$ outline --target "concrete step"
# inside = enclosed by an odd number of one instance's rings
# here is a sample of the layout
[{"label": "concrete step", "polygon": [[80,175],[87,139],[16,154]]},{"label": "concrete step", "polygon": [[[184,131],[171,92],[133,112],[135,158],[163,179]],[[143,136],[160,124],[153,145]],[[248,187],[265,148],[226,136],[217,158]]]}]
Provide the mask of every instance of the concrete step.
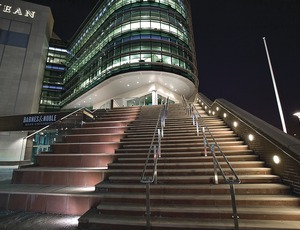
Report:
[{"label": "concrete step", "polygon": [[[204,150],[203,146],[195,147],[188,147],[190,146],[184,147],[175,147],[177,146],[171,147],[166,147],[162,146],[161,151],[162,153],[167,152],[181,152],[196,151],[203,154]],[[116,153],[144,153],[149,151],[149,147],[145,146],[143,149],[143,147],[137,148],[126,148],[116,149]],[[234,145],[226,146],[220,145],[222,151],[241,151],[249,149],[247,145]]]},{"label": "concrete step", "polygon": [[113,127],[126,126],[133,122],[135,120],[128,120],[126,121],[122,120],[120,121],[98,121],[90,122],[86,122],[83,124],[83,128],[94,127]]},{"label": "concrete step", "polygon": [[122,119],[125,120],[133,120],[137,119],[139,115],[137,114],[131,114],[133,113],[127,114],[108,114],[110,113],[103,115],[100,120],[101,121],[113,121]]},{"label": "concrete step", "polygon": [[80,153],[114,153],[117,148],[121,147],[121,143],[119,142],[82,142],[80,143],[56,143],[51,147],[53,152],[56,153],[75,153],[73,154]]},{"label": "concrete step", "polygon": [[[233,213],[231,206],[197,206],[181,204],[179,205],[174,205],[170,204],[166,205],[155,204],[151,206],[151,216],[154,217],[193,218],[200,219],[226,219],[231,220]],[[298,221],[300,218],[300,207],[293,207],[286,206],[279,209],[275,209],[271,206],[251,206],[247,207],[243,206],[238,206],[238,215],[240,219],[249,220],[281,220]],[[144,204],[139,205],[135,204],[131,205],[131,204],[114,203],[110,204],[102,203],[96,207],[100,213],[104,215],[117,215],[138,216],[142,216],[146,213],[146,208]]]},{"label": "concrete step", "polygon": [[[172,136],[186,136],[184,135],[191,136],[197,136],[197,132],[196,128],[188,131],[184,130],[176,130],[165,132],[165,137]],[[154,129],[150,131],[148,130],[143,131],[145,132],[140,131],[136,131],[126,130],[125,133],[130,137],[137,137],[150,136],[148,135],[153,136],[154,132]],[[211,134],[214,136],[221,136],[226,137],[227,135],[231,135],[235,133],[231,130],[225,130],[219,131],[211,130]],[[208,133],[206,133],[207,137],[208,137],[211,135]],[[198,136],[202,136],[201,133],[202,132],[198,132],[201,134]]]},{"label": "concrete step", "polygon": [[88,167],[86,168],[95,167],[107,167],[109,163],[115,162],[117,158],[115,154],[107,154],[103,153],[91,154],[80,154],[82,153],[74,154],[66,154],[60,153],[62,154],[48,153],[42,153],[36,156],[36,164],[41,167]]},{"label": "concrete step", "polygon": [[[118,217],[111,215],[99,215],[97,209],[92,209],[79,218],[79,227],[85,228],[91,225],[95,227],[100,229],[123,230],[142,230],[146,229],[146,216],[129,216],[123,215]],[[151,229],[155,230],[159,230],[190,229],[212,230],[229,229],[234,229],[234,225],[233,220],[221,219],[216,220],[218,221],[213,221],[210,219],[203,219],[197,220],[189,218],[174,218],[152,217],[151,220]],[[275,230],[279,229],[283,230],[292,230],[299,229],[300,221],[283,221],[275,220],[277,221],[263,220],[239,220],[239,225],[241,230],[247,229],[256,230],[260,230],[264,229]]]},{"label": "concrete step", "polygon": [[[159,159],[159,163],[179,163],[183,162],[183,161],[188,163],[203,162],[210,162],[214,161],[212,156],[203,157],[203,156],[183,157],[174,157],[176,156],[170,157],[164,156]],[[254,161],[259,160],[259,156],[257,155],[238,155],[236,156],[226,156],[229,161],[229,162],[238,161]],[[126,163],[124,164],[131,163],[145,163],[146,156],[142,157],[130,157],[126,158],[125,156],[123,157],[118,157],[118,161],[115,163]],[[224,158],[220,156],[217,156],[218,161],[222,162],[223,160],[224,162]],[[153,158],[151,158],[150,160],[149,158],[149,163],[153,163]]]},{"label": "concrete step", "polygon": [[[192,195],[207,194],[230,194],[229,185],[227,184],[187,184],[183,186],[180,184],[151,184],[151,194],[188,194]],[[282,184],[270,183],[261,183],[257,184],[254,183],[250,184],[234,184],[235,192],[238,195],[281,195],[285,194],[286,195],[291,194],[291,189],[287,186]],[[141,193],[145,192],[146,185],[141,183],[133,184],[119,183],[121,184],[102,182],[96,185],[96,191],[107,193],[109,192],[126,193]]]},{"label": "concrete step", "polygon": [[[162,157],[189,157],[202,156],[203,158],[204,154],[203,149],[196,149],[196,151],[190,150],[182,151],[178,150],[177,152],[164,152],[162,153]],[[131,152],[125,149],[119,149],[115,151],[117,153],[119,158],[126,157],[134,157],[138,156],[141,157],[146,157],[148,153],[148,151],[143,151],[141,152],[137,151]],[[241,149],[243,150],[235,149],[226,150],[222,149],[222,151],[227,157],[229,156],[233,156],[244,155],[253,154],[253,151],[249,149]],[[207,152],[207,156],[211,156],[210,150],[208,148]],[[220,155],[220,151],[215,151],[216,156]]]},{"label": "concrete step", "polygon": [[125,136],[125,134],[123,133],[108,134],[104,133],[106,134],[78,134],[68,135],[64,137],[63,138],[63,142],[67,143],[71,143],[90,142],[120,142]]},{"label": "concrete step", "polygon": [[[166,122],[165,129],[168,130],[176,128],[181,128],[179,129],[188,128],[195,128],[196,126],[190,121],[191,122],[178,123],[174,123]],[[156,121],[152,123],[145,123],[141,122],[140,124],[137,124],[137,122],[131,123],[129,127],[131,130],[135,130],[155,128],[156,126]],[[206,126],[210,129],[225,128],[227,127],[225,123],[223,122],[207,122]]]},{"label": "concrete step", "polygon": [[[186,143],[195,142],[203,142],[203,138],[200,136],[176,136],[164,135],[164,136],[161,141],[162,145],[164,143],[172,142],[173,141]],[[131,143],[129,142],[138,143],[144,143],[142,142],[148,143],[150,142],[151,143],[153,136],[149,135],[150,136],[140,137],[135,137],[133,138],[126,135],[126,137],[122,138],[122,142],[126,142]],[[233,135],[231,136],[227,137],[214,137],[215,141],[219,143],[219,142],[234,141],[240,141],[241,139],[240,137]],[[207,138],[208,142],[212,142],[214,140],[211,138]]]},{"label": "concrete step", "polygon": [[[164,136],[163,140],[170,139],[182,139],[197,138],[201,139],[202,137],[201,135],[197,136],[196,130],[193,131],[188,133],[184,133],[184,136],[183,134],[178,132],[179,133],[174,132],[170,133],[165,133],[164,131]],[[152,139],[153,135],[153,132],[138,133],[130,132],[126,131],[126,138],[131,139],[142,139],[140,138]],[[237,137],[237,135],[232,131],[228,131],[230,132],[223,132],[215,133],[213,136],[216,138],[224,138]]]},{"label": "concrete step", "polygon": [[108,133],[112,134],[113,133],[120,134],[124,133],[127,129],[127,126],[119,126],[117,127],[94,127],[76,128],[72,129],[72,134],[110,134]]},{"label": "concrete step", "polygon": [[0,210],[19,211],[60,214],[75,215],[82,215],[90,209],[90,208],[95,207],[99,204],[100,200],[98,197],[98,192],[95,192],[95,187],[81,187],[61,185],[50,185],[28,184],[2,184],[0,188],[0,196],[1,200],[0,205]]},{"label": "concrete step", "polygon": [[26,168],[14,170],[13,174],[12,183],[15,184],[29,184],[52,185],[79,186],[85,187],[88,186],[94,186],[105,179],[106,175],[106,170],[101,168],[82,168],[68,167],[70,168],[65,167],[61,168],[62,167],[30,167]]},{"label": "concrete step", "polygon": [[[164,184],[185,184],[183,185],[190,184],[198,183],[201,184],[208,184],[212,183],[213,179],[213,175],[209,176],[160,176],[159,174],[158,178],[158,182]],[[277,176],[273,175],[240,175],[239,177],[243,184],[244,183],[280,183],[281,179]],[[121,176],[111,176],[108,178],[110,182],[115,183],[139,183],[139,182],[141,178],[140,176],[123,176],[119,175]],[[224,179],[220,176],[218,176],[219,182],[220,183],[224,183]]]},{"label": "concrete step", "polygon": [[[213,168],[213,162],[190,162],[170,163],[162,163],[158,162],[157,168],[160,169],[208,169]],[[238,162],[234,161],[230,163],[231,165],[234,169],[243,168],[264,167],[265,163],[262,161],[250,161]],[[125,163],[127,164],[119,163],[113,163],[109,164],[109,169],[143,169],[145,164],[145,162],[143,163]],[[228,167],[227,163],[221,161],[219,163],[222,168],[226,168]],[[150,163],[148,166],[152,169],[153,164]]]},{"label": "concrete step", "polygon": [[[195,132],[196,134],[196,126],[192,126],[177,128],[176,129],[171,127],[169,129],[167,125],[164,129],[165,132],[168,133],[178,133],[191,132]],[[231,129],[225,126],[215,126],[217,127],[213,127],[209,128],[210,132],[213,133],[220,133],[226,131],[231,131]],[[155,129],[152,126],[147,129],[147,128],[130,128],[129,127],[128,132],[142,133],[145,132],[147,133]],[[208,135],[209,134],[206,129],[206,132],[204,132]],[[201,130],[198,131],[201,133]]]},{"label": "concrete step", "polygon": [[[193,140],[188,141],[182,141],[184,142],[176,141],[164,141],[162,144],[162,148],[178,147],[181,148],[187,147],[191,148],[196,147],[203,147],[204,145],[203,141],[197,140]],[[141,142],[135,142],[134,144],[126,142],[121,142],[122,146],[122,148],[129,149],[137,148],[141,148],[145,147],[149,148],[149,147],[151,143],[147,142],[143,142],[139,141]],[[240,141],[236,140],[234,141],[228,141],[218,142],[218,145],[222,148],[225,146],[231,146],[229,147],[238,146],[242,146],[244,143],[244,141]]]},{"label": "concrete step", "polygon": [[[163,168],[159,168],[158,172],[159,176],[159,177],[163,176],[201,176],[205,175],[212,176],[214,175],[214,171],[213,167],[207,168],[196,168],[198,169],[192,168],[192,169],[187,166],[187,168],[179,168],[173,169]],[[271,175],[271,169],[269,168],[261,168],[263,167],[257,168],[252,167],[250,168],[235,168],[235,173],[240,176],[243,175]],[[109,169],[108,174],[111,176],[115,175],[130,176],[141,176],[141,170],[139,169],[114,169],[114,170],[109,167]],[[226,176],[231,176],[233,175],[229,168],[224,168],[223,171]],[[146,171],[146,176],[150,176],[154,173],[152,167],[148,167],[150,168]]]},{"label": "concrete step", "polygon": [[[230,194],[226,195],[211,195],[205,194],[205,195],[175,194],[151,194],[150,200],[152,205],[178,205],[203,206],[226,206],[231,207],[232,203]],[[236,195],[236,203],[237,207],[256,207],[260,206],[265,207],[273,207],[274,210],[280,207],[284,207],[291,206],[289,207],[299,208],[300,198],[290,195],[267,195],[269,196],[261,195]],[[102,193],[104,194],[99,194],[99,198],[103,198],[99,205],[103,203],[107,204],[108,203],[117,204],[121,203],[129,205],[134,204],[139,204],[145,205],[145,193]]]}]

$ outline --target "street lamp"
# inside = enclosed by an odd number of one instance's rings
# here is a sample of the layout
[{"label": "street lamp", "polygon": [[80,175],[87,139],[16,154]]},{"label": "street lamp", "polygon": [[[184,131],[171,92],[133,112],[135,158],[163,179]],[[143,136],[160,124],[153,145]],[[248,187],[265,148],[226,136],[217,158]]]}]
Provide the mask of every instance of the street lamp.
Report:
[{"label": "street lamp", "polygon": [[297,112],[292,115],[299,117],[298,118],[300,124],[300,112]]}]

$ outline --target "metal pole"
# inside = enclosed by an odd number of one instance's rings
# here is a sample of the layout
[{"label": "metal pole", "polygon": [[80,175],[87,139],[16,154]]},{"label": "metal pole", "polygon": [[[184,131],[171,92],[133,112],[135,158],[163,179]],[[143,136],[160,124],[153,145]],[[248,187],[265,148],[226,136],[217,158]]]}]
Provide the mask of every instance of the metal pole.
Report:
[{"label": "metal pole", "polygon": [[211,152],[213,157],[214,171],[214,180],[215,184],[218,184],[218,180],[217,167],[216,156],[214,150],[214,144],[212,144],[211,148]]},{"label": "metal pole", "polygon": [[146,221],[147,227],[146,225],[147,230],[150,230],[150,214],[151,216],[150,207],[150,183],[147,182],[146,185]]},{"label": "metal pole", "polygon": [[202,131],[204,146],[204,155],[207,156],[207,142],[205,134],[205,127],[202,127]]},{"label": "metal pole", "polygon": [[281,120],[283,132],[287,133],[287,131],[286,127],[283,113],[279,96],[278,92],[274,75],[270,58],[266,41],[266,39],[264,36],[263,39],[265,47],[267,57],[271,74],[273,85],[277,102],[278,107]]},{"label": "metal pole", "polygon": [[157,184],[157,162],[158,158],[157,149],[156,145],[154,145],[154,176],[153,174],[154,178],[154,183]]},{"label": "metal pole", "polygon": [[230,189],[232,204],[233,214],[232,219],[233,217],[234,221],[235,230],[238,230],[239,229],[239,225],[238,221],[239,217],[237,214],[236,200],[235,197],[234,182],[232,177],[230,177],[229,180]]}]

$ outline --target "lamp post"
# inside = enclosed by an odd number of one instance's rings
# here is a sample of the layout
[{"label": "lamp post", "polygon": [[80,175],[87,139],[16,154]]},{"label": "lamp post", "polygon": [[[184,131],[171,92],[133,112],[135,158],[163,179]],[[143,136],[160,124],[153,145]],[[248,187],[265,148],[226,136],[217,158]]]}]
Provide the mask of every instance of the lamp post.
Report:
[{"label": "lamp post", "polygon": [[299,125],[300,123],[300,112],[297,112],[293,114],[293,115],[298,117]]},{"label": "lamp post", "polygon": [[271,74],[273,85],[277,102],[279,112],[282,125],[283,132],[287,133],[287,130],[284,117],[282,108],[278,92],[275,79],[271,62],[267,46],[266,39],[264,36],[263,39],[265,47],[267,57]]}]

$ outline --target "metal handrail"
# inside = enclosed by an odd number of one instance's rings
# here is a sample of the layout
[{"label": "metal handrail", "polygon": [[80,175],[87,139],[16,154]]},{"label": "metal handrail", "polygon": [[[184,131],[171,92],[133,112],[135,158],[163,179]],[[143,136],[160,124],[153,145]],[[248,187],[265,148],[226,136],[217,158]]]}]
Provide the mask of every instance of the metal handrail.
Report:
[{"label": "metal handrail", "polygon": [[[143,183],[153,183],[155,179],[155,173],[154,169],[152,175],[150,178],[149,176],[147,177],[145,176],[149,163],[150,155],[152,151],[157,152],[158,155],[160,155],[160,148],[157,149],[154,144],[155,136],[156,138],[156,133],[158,133],[158,142],[159,148],[161,144],[160,141],[163,136],[163,130],[165,125],[165,121],[167,114],[168,105],[169,99],[167,99],[166,103],[161,107],[160,112],[158,117],[150,146],[148,150],[148,152],[143,171],[140,181]],[[154,158],[157,162],[157,158],[154,154]],[[159,130],[159,125],[162,128],[160,129]],[[155,161],[154,163],[154,167],[155,169]]]},{"label": "metal handrail", "polygon": [[[189,103],[185,102],[185,104],[189,106],[188,111],[191,113],[188,115],[192,116],[194,125],[196,125],[197,135],[199,135],[199,126],[201,127],[201,131],[203,135],[204,143],[204,152],[206,152],[205,147],[207,147],[214,150],[216,146],[219,151],[228,166],[236,180],[235,183],[241,183],[241,181],[238,176],[235,172],[228,159],[218,144],[204,120],[201,119],[200,122],[198,121],[201,116],[193,103]],[[215,155],[216,154],[212,154],[214,159],[215,160],[220,171],[226,183],[229,183],[229,179],[226,177],[224,172]],[[207,132],[212,140],[212,144],[209,142],[207,137],[205,133],[205,131]],[[183,100],[185,100],[186,102],[186,100],[183,96]]]},{"label": "metal handrail", "polygon": [[[217,167],[219,170],[224,180],[224,182],[230,185],[230,191],[232,203],[233,216],[232,217],[234,221],[234,225],[236,230],[238,230],[239,226],[238,221],[239,217],[237,213],[236,202],[235,195],[234,184],[238,184],[242,182],[241,181],[238,176],[235,172],[227,158],[223,152],[212,134],[206,124],[204,120],[201,120],[201,129],[203,137],[204,147],[204,152],[205,156],[207,156],[206,147],[210,148],[212,156],[213,156],[214,172],[214,180],[215,184],[218,184],[218,180]],[[193,103],[188,103],[185,97],[183,95],[182,98],[183,104],[186,108],[187,114],[192,117],[193,121],[193,125],[197,126],[196,127],[197,132],[197,136],[199,136],[199,118],[201,117],[198,111]],[[215,148],[216,146],[228,166],[232,173],[235,178],[235,181],[232,176],[231,178],[230,176],[228,180],[216,156],[215,152]],[[206,129],[208,133],[212,140],[212,144],[210,144],[207,137],[206,136],[205,131]]]},{"label": "metal handrail", "polygon": [[[168,108],[169,100],[169,98],[167,98],[166,103],[161,107],[154,132],[145,163],[140,181],[141,183],[146,184],[146,213],[145,211],[146,219],[146,230],[150,230],[150,217],[151,213],[150,206],[150,184],[154,182],[156,185],[157,183],[157,166],[158,158],[161,157],[161,139],[164,135],[165,120],[166,120]],[[149,165],[150,153],[151,155],[152,149],[154,153],[154,155],[153,170],[151,176],[146,176],[146,172]],[[154,142],[156,135],[157,132],[158,144],[158,148],[155,144],[154,146]],[[160,127],[162,129],[159,129],[159,125]]]},{"label": "metal handrail", "polygon": [[[94,119],[93,113],[97,110],[93,111],[93,112],[86,108],[81,108],[69,113],[69,114],[63,117],[58,120],[57,121],[45,126],[42,128],[28,135],[22,139],[22,145],[21,150],[19,163],[20,162],[22,157],[25,153],[26,146],[27,140],[31,137],[48,129],[49,128],[53,127],[67,119],[71,116],[81,111],[82,111],[83,114],[93,119]],[[81,125],[83,125],[83,121],[82,120]],[[19,167],[20,169],[20,164]]]},{"label": "metal handrail", "polygon": [[57,121],[48,125],[47,125],[44,127],[25,137],[22,139],[27,139],[32,136],[38,133],[43,131],[44,130],[45,130],[51,126],[52,126],[60,122],[61,122],[74,114],[80,112],[82,110],[84,114],[88,116],[93,118],[92,112],[89,110],[85,108],[81,108],[77,110],[72,112],[69,114],[63,117]]}]

